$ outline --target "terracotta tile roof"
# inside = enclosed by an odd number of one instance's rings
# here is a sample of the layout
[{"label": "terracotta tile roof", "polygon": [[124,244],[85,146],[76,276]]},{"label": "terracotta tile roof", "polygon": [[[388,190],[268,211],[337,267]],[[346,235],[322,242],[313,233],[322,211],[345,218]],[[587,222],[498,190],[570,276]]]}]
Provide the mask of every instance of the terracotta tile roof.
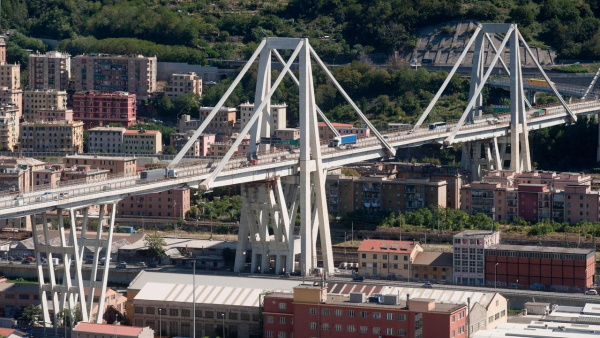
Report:
[{"label": "terracotta tile roof", "polygon": [[0,328],[0,336],[7,337],[8,337],[13,334],[17,336],[24,337],[26,336],[26,334],[12,328]]},{"label": "terracotta tile roof", "polygon": [[102,324],[79,322],[73,330],[74,331],[79,332],[83,332],[99,334],[113,335],[121,337],[138,337],[144,328],[141,327],[119,325]]},{"label": "terracotta tile roof", "polygon": [[[348,128],[352,128],[353,126],[353,124],[340,123],[336,123],[332,122],[331,125],[335,127]],[[324,127],[327,125],[323,122],[318,122],[318,126],[320,127]]]},{"label": "terracotta tile roof", "polygon": [[412,251],[418,243],[411,241],[404,241],[382,240],[364,240],[363,241],[358,249],[358,252],[387,252],[408,253],[412,252]]}]

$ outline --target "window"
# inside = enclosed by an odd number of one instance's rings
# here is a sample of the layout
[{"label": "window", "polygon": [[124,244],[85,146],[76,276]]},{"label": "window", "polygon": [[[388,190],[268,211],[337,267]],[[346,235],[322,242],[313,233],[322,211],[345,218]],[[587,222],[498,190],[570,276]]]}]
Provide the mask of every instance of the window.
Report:
[{"label": "window", "polygon": [[386,314],[387,320],[393,320],[394,318],[394,314],[392,313],[388,313]]},{"label": "window", "polygon": [[179,312],[178,309],[169,309],[169,315],[172,316],[179,316]]},{"label": "window", "polygon": [[368,312],[366,311],[361,311],[361,318],[368,318]]},{"label": "window", "polygon": [[274,321],[273,316],[267,316],[266,321],[268,323],[273,323]]},{"label": "window", "polygon": [[135,308],[134,306],[134,313],[139,314],[143,314],[143,307],[136,306]]},{"label": "window", "polygon": [[316,315],[317,313],[317,309],[315,308],[309,308],[309,314],[312,315]]},{"label": "window", "polygon": [[322,315],[329,316],[330,314],[330,309],[326,308],[328,309],[322,309]]},{"label": "window", "polygon": [[367,326],[361,326],[360,328],[360,332],[363,333],[368,333],[368,331],[369,331]]},{"label": "window", "polygon": [[366,253],[362,253],[362,256],[360,256],[364,259],[366,259]]},{"label": "window", "polygon": [[273,337],[273,332],[269,330],[265,331],[265,337]]},{"label": "window", "polygon": [[155,308],[153,307],[147,307],[146,310],[146,314],[155,314]]},{"label": "window", "polygon": [[317,329],[317,323],[315,322],[311,322],[310,325],[310,329],[314,329],[313,330]]},{"label": "window", "polygon": [[398,335],[401,336],[405,336],[406,334],[406,330],[404,329],[398,329]]},{"label": "window", "polygon": [[386,328],[386,334],[389,335],[393,335],[394,333],[394,329],[392,328]]},{"label": "window", "polygon": [[378,327],[373,327],[373,334],[379,334],[381,333],[381,329]]},{"label": "window", "polygon": [[406,319],[406,315],[404,314],[399,314],[398,316],[398,320],[401,321],[405,321]]},{"label": "window", "polygon": [[377,259],[377,254],[373,254],[373,259]]},{"label": "window", "polygon": [[280,310],[285,310],[286,308],[286,303],[282,303],[284,302],[280,303],[279,302],[278,306]]},{"label": "window", "polygon": [[373,318],[376,319],[381,319],[381,313],[379,312],[374,312],[373,314]]},{"label": "window", "polygon": [[340,324],[335,324],[334,329],[336,331],[341,332],[343,329],[342,325]]},{"label": "window", "polygon": [[349,310],[347,314],[348,317],[355,317],[355,311],[353,310]]},{"label": "window", "polygon": [[280,331],[278,334],[278,338],[286,338],[286,332]]},{"label": "window", "polygon": [[335,316],[340,317],[343,315],[343,310],[339,309],[336,309],[335,312]]},{"label": "window", "polygon": [[330,330],[330,326],[329,323],[323,323],[322,326],[322,330],[328,331]]},{"label": "window", "polygon": [[353,325],[348,325],[347,328],[347,332],[355,332],[355,326]]},{"label": "window", "polygon": [[286,324],[286,318],[284,317],[279,317],[279,324]]}]

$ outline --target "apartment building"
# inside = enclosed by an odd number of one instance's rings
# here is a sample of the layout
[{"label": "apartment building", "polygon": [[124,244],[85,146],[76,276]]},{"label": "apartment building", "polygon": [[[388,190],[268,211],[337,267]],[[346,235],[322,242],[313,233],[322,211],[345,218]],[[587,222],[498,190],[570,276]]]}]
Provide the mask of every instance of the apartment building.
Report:
[{"label": "apartment building", "polygon": [[[355,134],[359,138],[370,137],[370,130],[367,126],[355,127],[351,124],[339,123],[331,123],[333,127],[337,130],[339,134],[344,135]],[[318,122],[318,129],[319,137],[321,141],[327,141],[332,140],[335,136],[334,132],[323,122]]]},{"label": "apartment building", "polygon": [[73,109],[38,109],[38,115],[37,120],[52,121],[73,121]]},{"label": "apartment building", "polygon": [[421,179],[414,178],[408,179],[391,179],[383,176],[359,177],[336,175],[328,175],[326,182],[326,192],[329,212],[333,217],[343,216],[354,211],[363,211],[369,213],[383,212],[388,213],[398,213],[411,212],[424,207],[432,208],[446,207],[446,181],[431,180],[427,178]]},{"label": "apartment building", "polygon": [[69,155],[64,157],[63,158],[63,163],[68,167],[88,165],[93,168],[108,170],[109,175],[120,174],[127,176],[132,176],[137,174],[136,167],[137,158],[133,157],[123,157],[83,155]]},{"label": "apartment building", "polygon": [[186,213],[190,210],[190,192],[189,188],[180,188],[156,193],[133,196],[121,200],[118,206],[118,214],[124,216],[141,216],[171,218],[184,218]]},{"label": "apartment building", "polygon": [[10,158],[0,158],[0,191],[7,192],[20,192],[27,191],[29,187],[27,178],[28,170],[20,167],[18,164],[16,159]]},{"label": "apartment building", "polygon": [[39,110],[51,110],[49,109],[62,110],[67,109],[67,91],[51,90],[26,90],[23,94],[23,116],[26,121],[32,122],[39,118]]},{"label": "apartment building", "polygon": [[[186,154],[188,156],[209,156],[210,149],[211,145],[215,143],[216,138],[216,134],[205,134],[203,133],[196,139]],[[186,133],[174,133],[170,135],[170,140],[171,145],[179,152],[191,138],[194,133],[195,132],[190,130]]]},{"label": "apartment building", "polygon": [[146,130],[143,129],[139,130],[126,130],[123,135],[123,141],[122,152],[126,154],[158,154],[162,152],[162,134],[160,131],[152,130]]},{"label": "apartment building", "polygon": [[189,93],[198,95],[202,97],[202,78],[194,72],[190,73],[184,74],[180,73],[172,74],[170,80],[167,84],[164,89],[164,94],[172,100],[176,100],[180,95]]},{"label": "apartment building", "polygon": [[591,288],[595,285],[594,276],[596,267],[595,250],[582,248],[568,248],[537,246],[507,245],[495,244],[485,250],[485,279],[488,286],[512,287],[519,288],[540,288],[553,286],[559,291],[566,291],[568,287]]},{"label": "apartment building", "polygon": [[18,116],[19,120],[22,116],[23,110],[23,91],[20,89],[10,89],[6,87],[0,87],[0,106],[15,106],[18,110]]},{"label": "apartment building", "polygon": [[453,273],[454,283],[457,284],[481,286],[485,285],[485,278],[486,250],[495,245],[499,244],[500,240],[500,233],[496,231],[472,230],[466,230],[453,236],[453,254],[454,252]]},{"label": "apartment building", "polygon": [[48,188],[54,188],[58,187],[60,180],[61,182],[62,171],[64,170],[64,166],[50,166],[46,168],[34,171],[33,173],[34,179],[34,186],[38,187],[42,186],[46,186]]},{"label": "apartment building", "polygon": [[20,124],[20,129],[19,142],[15,147],[17,151],[48,152],[62,152],[81,153],[83,150],[83,123],[79,121],[35,121],[33,122],[25,122]]},{"label": "apartment building", "polygon": [[[272,137],[275,133],[275,131],[279,129],[283,129],[287,127],[287,106],[284,102],[284,104],[270,104],[270,124],[271,128],[270,133]],[[241,130],[247,125],[253,114],[254,108],[254,104],[247,102],[240,105],[240,121],[239,130]]]},{"label": "apartment building", "polygon": [[510,172],[494,172],[487,175],[480,181],[463,186],[461,190],[461,210],[470,214],[483,213],[496,221],[507,220],[513,220],[519,217],[529,222],[539,222],[545,219],[574,224],[580,221],[596,222],[600,220],[600,193],[591,189],[591,176],[575,173],[556,173],[544,172],[519,174]]},{"label": "apartment building", "polygon": [[89,135],[88,140],[88,152],[93,153],[103,153],[118,154],[123,152],[123,140],[126,129],[122,127],[97,127],[88,130]]},{"label": "apartment building", "polygon": [[127,92],[136,94],[140,98],[144,99],[151,93],[156,91],[157,57],[146,57],[141,55],[121,56],[117,56],[102,54],[91,54],[89,55],[77,55],[72,60],[72,67],[75,91]]},{"label": "apartment building", "polygon": [[325,286],[300,285],[293,288],[293,294],[281,292],[270,292],[265,297],[263,314],[263,337],[316,337],[320,336],[335,337],[363,336],[368,337],[466,337],[467,319],[467,304],[456,302],[440,302],[433,298],[420,298],[412,297],[400,298],[398,294],[386,294],[367,298],[363,292],[353,292],[348,296],[330,294]]},{"label": "apartment building", "polygon": [[73,105],[74,119],[80,121],[84,121],[84,127],[88,129],[93,127],[107,125],[111,123],[119,123],[125,127],[129,127],[136,123],[136,95],[125,92],[105,92],[89,91],[87,92],[76,92],[73,96]]},{"label": "apartment building", "polygon": [[89,183],[100,182],[105,181],[108,177],[109,170],[100,169],[98,168],[94,169],[89,165],[79,165],[69,168],[65,168],[62,172],[61,181],[71,181],[75,180],[81,183]]},{"label": "apartment building", "polygon": [[283,128],[275,130],[275,137],[281,139],[282,141],[286,141],[299,140],[300,138],[300,132],[298,128]]},{"label": "apartment building", "polygon": [[119,325],[116,323],[111,324],[105,323],[101,324],[89,323],[81,321],[75,325],[71,333],[72,338],[111,338],[115,337],[124,338],[154,338],[155,334],[153,330],[148,327],[139,327],[124,325]]},{"label": "apartment building", "polygon": [[50,51],[43,54],[38,52],[34,54],[29,54],[28,69],[28,88],[32,90],[38,89],[45,90],[51,89],[63,91],[67,90],[69,85],[69,81],[71,77],[71,57],[69,54],[56,51]]},{"label": "apartment building", "polygon": [[366,276],[377,276],[385,278],[409,278],[411,275],[411,267],[417,255],[424,250],[418,242],[410,241],[375,240],[368,239],[363,241],[358,249],[358,257],[359,263],[358,274]]},{"label": "apartment building", "polygon": [[0,151],[13,151],[15,144],[18,143],[19,137],[19,117],[18,107],[11,105],[2,105],[0,108]]},{"label": "apartment building", "polygon": [[[221,107],[217,112],[213,119],[211,119],[204,132],[208,133],[231,135],[233,132],[233,128],[236,121],[236,108]],[[198,126],[193,130],[195,130],[205,121],[214,107],[200,107],[199,112],[199,118],[194,124]],[[183,120],[184,125],[184,129],[180,128],[180,132],[187,132],[191,126],[193,128],[194,122],[188,118],[184,119],[186,115],[182,115],[180,121]]]},{"label": "apartment building", "polygon": [[411,276],[415,281],[420,280],[425,280],[433,282],[444,281],[453,281],[452,275],[453,265],[453,254],[449,252],[419,252],[413,261],[411,270],[412,276]]}]

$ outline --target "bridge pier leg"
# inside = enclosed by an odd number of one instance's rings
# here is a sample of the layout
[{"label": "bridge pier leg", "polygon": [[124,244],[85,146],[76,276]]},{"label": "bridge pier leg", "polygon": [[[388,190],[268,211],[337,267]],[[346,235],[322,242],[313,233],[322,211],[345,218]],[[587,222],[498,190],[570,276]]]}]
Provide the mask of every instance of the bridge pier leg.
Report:
[{"label": "bridge pier leg", "polygon": [[[600,122],[599,122],[598,127],[599,134],[598,137],[597,154],[597,162],[600,162]],[[598,115],[596,115],[597,122],[600,121],[600,114]],[[600,69],[599,70],[600,72]]]},{"label": "bridge pier leg", "polygon": [[242,272],[245,265],[245,252],[247,247],[248,237],[252,247],[251,272],[255,273],[260,266],[260,273],[269,273],[271,257],[275,259],[275,273],[281,273],[285,267],[285,272],[293,272],[294,266],[294,259],[297,249],[294,238],[294,228],[296,213],[289,208],[297,208],[296,202],[299,189],[284,185],[279,178],[268,181],[243,184],[241,188],[242,202],[242,215],[240,224],[238,248],[235,265],[236,272]]}]

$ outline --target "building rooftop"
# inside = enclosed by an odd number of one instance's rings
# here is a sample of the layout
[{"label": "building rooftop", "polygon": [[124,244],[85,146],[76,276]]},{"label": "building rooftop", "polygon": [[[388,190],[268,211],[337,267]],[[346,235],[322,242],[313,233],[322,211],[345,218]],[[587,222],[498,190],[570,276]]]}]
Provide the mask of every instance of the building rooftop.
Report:
[{"label": "building rooftop", "polygon": [[477,302],[486,308],[496,296],[502,297],[500,294],[492,292],[480,292],[450,289],[446,290],[431,288],[416,288],[393,286],[380,285],[356,283],[334,282],[328,282],[328,291],[329,295],[334,294],[340,294],[345,295],[354,292],[361,292],[368,296],[376,294],[398,294],[402,297],[409,295],[411,299],[422,298],[434,299],[439,303],[467,303],[467,298],[471,298],[471,304]]},{"label": "building rooftop", "polygon": [[490,330],[483,330],[475,332],[471,338],[498,338],[502,337],[531,338],[565,338],[596,337],[600,331],[600,325],[594,325],[556,322],[538,321],[532,321],[528,324],[512,323],[506,323],[500,324],[497,328]]},{"label": "building rooftop", "polygon": [[[237,245],[237,241],[228,241],[208,240],[202,239],[182,238],[178,238],[164,237],[165,242],[166,244],[162,247],[166,250],[174,248],[203,249],[212,249],[221,250],[228,248],[235,250]],[[121,250],[141,250],[146,248],[144,241],[140,241],[121,247]],[[247,247],[250,248],[250,242]]]},{"label": "building rooftop", "polygon": [[504,250],[509,251],[532,252],[555,253],[582,254],[587,255],[595,252],[595,249],[577,248],[549,247],[539,246],[517,245],[511,245],[497,244],[489,247],[487,250]]},{"label": "building rooftop", "polygon": [[95,127],[88,130],[89,132],[96,131],[116,131],[125,132],[126,130],[126,128],[122,127]]},{"label": "building rooftop", "polygon": [[[407,307],[405,298],[398,299],[398,304],[394,305],[379,303],[368,302],[368,301],[360,303],[354,302],[350,302],[350,295],[328,294],[324,305],[336,305],[367,308],[377,308],[379,309],[384,308],[400,310],[405,309]],[[429,312],[437,312],[450,313],[458,310],[467,305],[467,303],[447,303],[442,302],[438,303],[435,299],[419,298],[411,298],[410,301],[421,302],[435,302],[435,307]],[[281,298],[293,298],[293,293],[274,292],[269,294]],[[381,294],[384,296],[388,294]],[[391,294],[394,295],[398,294]]]},{"label": "building rooftop", "polygon": [[411,253],[415,247],[415,246],[419,244],[418,242],[410,241],[404,241],[382,240],[375,240],[370,239],[366,240],[363,240],[359,248],[358,247],[358,252],[371,252],[394,253]]},{"label": "building rooftop", "polygon": [[447,252],[419,252],[413,262],[413,265],[443,266],[452,267],[453,265],[453,253]]},{"label": "building rooftop", "polygon": [[[269,290],[273,291],[278,290],[291,290],[298,285],[298,281],[288,279],[276,278],[252,277],[225,276],[207,275],[197,275],[196,281],[197,287],[203,286],[215,288],[216,287],[238,288],[259,289],[266,291]],[[141,290],[144,285],[150,282],[163,284],[184,285],[191,285],[193,280],[192,272],[186,273],[174,273],[150,271],[142,270],[135,278],[127,288],[131,290]]]},{"label": "building rooftop", "polygon": [[100,324],[93,323],[79,322],[72,330],[78,332],[83,332],[95,334],[110,335],[121,337],[123,336],[128,337],[138,337],[144,328],[140,327],[120,325]]},{"label": "building rooftop", "polygon": [[456,237],[480,237],[488,235],[492,235],[496,232],[495,231],[481,230],[465,230],[453,236]]},{"label": "building rooftop", "polygon": [[104,160],[121,160],[125,161],[136,160],[136,157],[132,156],[110,156],[94,155],[76,154],[74,155],[70,155],[64,156],[64,158],[83,159],[95,159],[100,158]]},{"label": "building rooftop", "polygon": [[124,134],[125,135],[156,135],[160,134],[160,131],[156,130],[126,130]]}]

